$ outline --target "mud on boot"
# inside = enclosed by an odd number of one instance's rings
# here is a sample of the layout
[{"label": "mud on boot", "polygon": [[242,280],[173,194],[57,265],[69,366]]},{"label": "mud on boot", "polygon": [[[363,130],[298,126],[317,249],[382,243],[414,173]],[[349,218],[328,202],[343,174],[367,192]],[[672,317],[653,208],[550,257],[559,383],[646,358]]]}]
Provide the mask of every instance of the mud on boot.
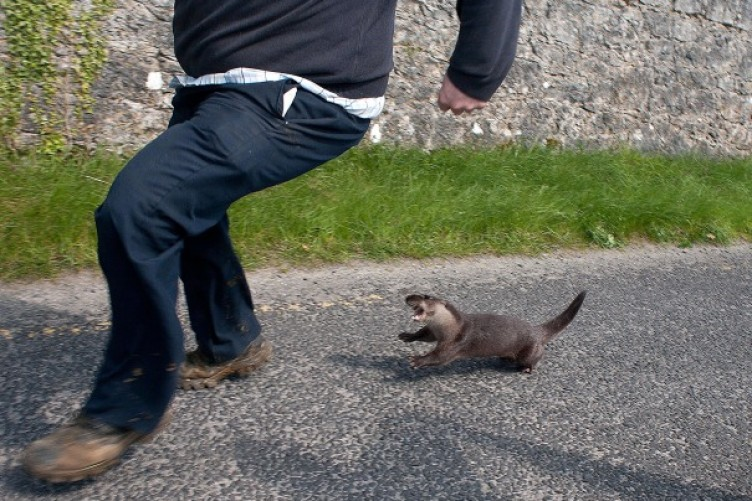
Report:
[{"label": "mud on boot", "polygon": [[197,349],[186,354],[186,360],[180,368],[180,387],[185,390],[194,390],[208,388],[215,388],[221,380],[232,376],[239,377],[246,377],[266,363],[272,356],[272,344],[259,335],[240,356],[227,362],[219,363],[213,363]]},{"label": "mud on boot", "polygon": [[132,430],[114,427],[88,418],[81,414],[49,435],[33,442],[24,451],[21,458],[21,464],[28,473],[37,478],[52,483],[63,483],[80,481],[103,473],[119,463],[120,459],[131,445],[150,441],[170,424],[172,414],[168,411],[163,417],[155,430],[149,433],[142,433]]}]

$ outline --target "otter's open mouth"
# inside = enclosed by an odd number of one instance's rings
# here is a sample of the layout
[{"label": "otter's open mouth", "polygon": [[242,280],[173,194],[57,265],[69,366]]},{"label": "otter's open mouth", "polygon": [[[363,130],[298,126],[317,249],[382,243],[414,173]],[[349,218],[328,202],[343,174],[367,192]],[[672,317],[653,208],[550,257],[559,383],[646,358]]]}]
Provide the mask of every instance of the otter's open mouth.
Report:
[{"label": "otter's open mouth", "polygon": [[412,320],[418,322],[424,322],[426,318],[426,315],[424,310],[421,306],[417,306],[413,309],[414,314],[413,315]]},{"label": "otter's open mouth", "polygon": [[406,297],[406,302],[413,310],[413,315],[412,320],[418,322],[426,322],[428,317],[427,313],[424,307],[424,301],[433,299],[431,296],[422,294],[414,294]]}]

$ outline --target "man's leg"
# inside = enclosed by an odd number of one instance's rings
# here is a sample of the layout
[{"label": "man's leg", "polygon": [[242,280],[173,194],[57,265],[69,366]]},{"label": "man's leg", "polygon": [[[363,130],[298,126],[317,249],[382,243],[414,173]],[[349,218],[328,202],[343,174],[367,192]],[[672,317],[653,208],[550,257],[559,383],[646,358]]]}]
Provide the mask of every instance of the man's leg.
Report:
[{"label": "man's leg", "polygon": [[[285,118],[282,114],[282,95],[288,85],[280,82],[209,90],[190,119],[174,125],[143,150],[123,169],[96,215],[101,263],[110,288],[113,324],[108,347],[92,394],[82,411],[87,421],[122,431],[121,447],[109,447],[105,460],[92,452],[100,443],[83,439],[70,441],[70,433],[59,432],[27,448],[24,464],[34,475],[51,480],[70,481],[104,471],[90,468],[94,458],[100,465],[117,459],[134,440],[156,430],[176,389],[179,365],[183,360],[183,336],[175,310],[182,255],[189,240],[205,235],[224,221],[228,207],[240,197],[298,176],[355,146],[367,129],[368,121],[349,116],[345,111],[302,90]],[[235,330],[203,337],[202,344],[209,351],[235,357],[242,343],[222,341],[239,333]],[[231,283],[214,280],[215,292],[201,300],[193,296],[194,309],[199,301],[227,297]],[[247,304],[234,313],[237,318],[249,318],[250,295]],[[76,436],[91,437],[88,429]],[[248,340],[254,337],[249,323]]]},{"label": "man's leg", "polygon": [[196,336],[199,350],[209,362],[217,363],[231,360],[244,350],[259,334],[261,327],[255,316],[251,294],[245,277],[245,273],[232,247],[229,234],[229,220],[225,217],[221,222],[203,234],[186,239],[181,259],[181,278],[183,282],[190,318],[191,326]]},{"label": "man's leg", "polygon": [[[221,380],[231,375],[246,375],[265,362],[271,355],[271,345],[257,333],[261,330],[253,313],[253,305],[244,273],[233,251],[229,236],[229,223],[225,217],[220,224],[198,237],[186,239],[183,254],[181,277],[184,283],[192,325],[198,344],[198,349],[188,354],[188,358],[181,368],[181,386],[185,389],[213,388]],[[292,86],[284,83],[276,87],[281,91],[262,104],[275,119],[276,124],[284,124],[281,130],[286,147],[275,150],[278,161],[260,165],[253,160],[254,151],[240,148],[238,162],[245,164],[252,191],[257,191],[295,177],[338,155],[359,141],[367,128],[368,121],[353,117],[337,106],[329,104],[307,92],[300,92],[285,116],[281,116],[282,94]],[[231,138],[237,132],[232,119],[225,122]],[[246,87],[233,87],[234,91],[245,91]]]},{"label": "man's leg", "polygon": [[242,267],[233,250],[229,234],[229,223],[226,216],[219,224],[200,235],[186,239],[181,259],[181,278],[183,282],[192,327],[199,347],[186,355],[186,360],[180,368],[180,386],[184,389],[214,388],[221,380],[231,376],[247,376],[271,359],[272,345],[259,334],[261,327],[254,314],[252,298]]}]

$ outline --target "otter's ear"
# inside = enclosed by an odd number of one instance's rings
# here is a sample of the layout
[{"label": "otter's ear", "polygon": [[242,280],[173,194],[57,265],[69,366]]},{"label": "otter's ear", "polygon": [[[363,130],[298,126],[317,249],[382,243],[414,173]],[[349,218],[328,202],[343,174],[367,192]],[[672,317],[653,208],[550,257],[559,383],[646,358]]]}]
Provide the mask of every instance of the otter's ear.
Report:
[{"label": "otter's ear", "polygon": [[415,294],[411,294],[406,297],[405,302],[409,305],[411,305],[416,304],[422,300],[423,300],[424,296],[423,295]]}]

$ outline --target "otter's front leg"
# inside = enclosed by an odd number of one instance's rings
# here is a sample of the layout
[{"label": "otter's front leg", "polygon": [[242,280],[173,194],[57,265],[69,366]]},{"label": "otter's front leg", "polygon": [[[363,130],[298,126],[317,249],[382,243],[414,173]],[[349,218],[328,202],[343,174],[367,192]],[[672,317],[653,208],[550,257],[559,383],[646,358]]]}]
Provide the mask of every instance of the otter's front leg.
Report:
[{"label": "otter's front leg", "polygon": [[456,346],[453,345],[439,344],[431,351],[423,355],[409,356],[410,364],[413,368],[417,368],[427,366],[435,366],[444,365],[461,357],[459,350]]},{"label": "otter's front leg", "polygon": [[433,342],[437,340],[433,332],[426,326],[425,326],[420,329],[414,333],[404,332],[399,334],[399,339],[405,342],[412,342],[416,341],[427,342]]}]

